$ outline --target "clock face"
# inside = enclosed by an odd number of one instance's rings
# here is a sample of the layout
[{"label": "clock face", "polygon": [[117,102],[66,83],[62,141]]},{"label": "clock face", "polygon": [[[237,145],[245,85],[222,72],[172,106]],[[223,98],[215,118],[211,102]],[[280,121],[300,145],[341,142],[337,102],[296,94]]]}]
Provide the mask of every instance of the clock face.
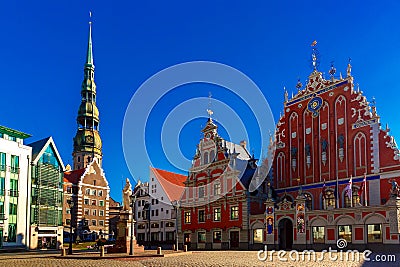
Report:
[{"label": "clock face", "polygon": [[88,135],[87,137],[86,135],[86,142],[89,143],[93,143],[94,139],[93,141],[93,136]]}]

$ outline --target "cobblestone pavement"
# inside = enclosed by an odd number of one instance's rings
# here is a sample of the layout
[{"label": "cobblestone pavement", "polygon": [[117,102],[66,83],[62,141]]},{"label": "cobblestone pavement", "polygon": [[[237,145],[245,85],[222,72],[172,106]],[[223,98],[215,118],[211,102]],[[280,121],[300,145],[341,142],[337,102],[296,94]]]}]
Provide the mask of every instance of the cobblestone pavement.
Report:
[{"label": "cobblestone pavement", "polygon": [[[193,252],[193,254],[179,255],[164,258],[158,257],[117,258],[110,258],[106,259],[93,257],[93,254],[76,258],[61,258],[54,254],[18,254],[0,255],[0,266],[11,267],[16,267],[20,266],[27,267],[31,266],[46,267],[62,267],[66,266],[77,267],[110,267],[119,266],[142,267],[184,267],[188,266],[201,267],[237,267],[278,266],[301,266],[312,265],[312,267],[319,266],[383,266],[387,267],[392,266],[400,266],[400,254],[396,255],[397,262],[378,264],[376,262],[350,261],[341,260],[331,261],[326,256],[323,261],[308,261],[306,256],[306,261],[293,261],[289,260],[286,262],[278,261],[276,256],[272,262],[269,259],[265,261],[260,261],[257,256],[257,252],[229,251],[211,251],[209,252]],[[317,258],[322,254],[317,253]]]}]

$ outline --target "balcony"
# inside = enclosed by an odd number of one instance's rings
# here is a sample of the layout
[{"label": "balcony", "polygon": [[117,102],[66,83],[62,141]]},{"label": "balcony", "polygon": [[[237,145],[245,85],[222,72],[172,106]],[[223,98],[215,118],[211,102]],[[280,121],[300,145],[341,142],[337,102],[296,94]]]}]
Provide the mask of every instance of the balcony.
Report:
[{"label": "balcony", "polygon": [[19,191],[17,190],[9,190],[9,196],[12,197],[18,197],[19,195]]}]

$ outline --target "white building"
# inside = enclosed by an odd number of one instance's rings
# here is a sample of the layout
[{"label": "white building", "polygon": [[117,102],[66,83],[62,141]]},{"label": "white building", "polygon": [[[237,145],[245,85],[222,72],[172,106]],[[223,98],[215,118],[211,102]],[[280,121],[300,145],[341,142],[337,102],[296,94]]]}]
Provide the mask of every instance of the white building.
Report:
[{"label": "white building", "polygon": [[30,135],[19,131],[2,126],[0,126],[0,247],[22,247],[26,248],[29,243],[30,209],[30,190],[31,186],[30,173],[30,165],[32,148],[23,144],[23,140],[31,136]]},{"label": "white building", "polygon": [[180,199],[184,188],[183,182],[186,180],[186,176],[150,167],[150,176],[149,182],[144,183],[138,182],[134,189],[134,193],[140,190],[137,194],[137,199],[135,205],[135,218],[136,222],[135,231],[138,244],[157,246],[167,245],[171,246],[175,242],[176,220],[175,211],[172,202]]}]

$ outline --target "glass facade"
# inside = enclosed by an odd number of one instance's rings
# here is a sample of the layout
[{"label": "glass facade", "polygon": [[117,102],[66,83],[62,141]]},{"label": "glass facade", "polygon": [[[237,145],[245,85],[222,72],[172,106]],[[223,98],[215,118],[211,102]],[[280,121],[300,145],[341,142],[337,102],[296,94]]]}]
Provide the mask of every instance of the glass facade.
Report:
[{"label": "glass facade", "polygon": [[34,224],[46,226],[62,226],[63,223],[62,218],[62,191],[63,175],[60,164],[51,145],[49,145],[39,159],[36,166],[32,166],[32,210],[31,223]]}]

